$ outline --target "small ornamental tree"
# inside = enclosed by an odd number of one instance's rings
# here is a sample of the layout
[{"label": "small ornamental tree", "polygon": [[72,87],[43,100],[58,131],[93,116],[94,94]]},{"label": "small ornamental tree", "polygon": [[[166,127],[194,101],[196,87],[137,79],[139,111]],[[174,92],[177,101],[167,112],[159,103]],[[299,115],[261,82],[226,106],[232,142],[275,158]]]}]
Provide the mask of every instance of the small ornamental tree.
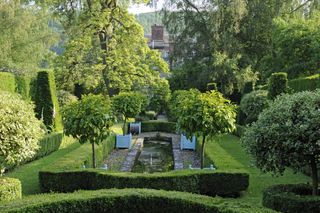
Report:
[{"label": "small ornamental tree", "polygon": [[88,95],[83,97],[80,101],[75,102],[68,105],[63,109],[63,119],[65,130],[65,134],[77,138],[81,144],[88,142],[92,143],[92,156],[93,168],[97,167],[96,166],[95,153],[95,144],[99,145],[99,144],[109,136],[111,131],[110,128],[114,122],[114,118],[111,113],[110,102],[101,95]]},{"label": "small ornamental tree", "polygon": [[179,110],[177,107],[178,119],[177,123],[179,129],[186,133],[187,136],[190,137],[194,134],[198,136],[202,136],[201,159],[201,168],[205,167],[204,166],[204,151],[206,139],[208,137],[212,137],[218,134],[231,132],[235,130],[236,112],[236,106],[230,103],[230,101],[224,98],[220,92],[214,90],[209,92],[204,93],[200,93],[196,90],[190,90],[188,96],[182,93],[184,98],[178,98],[180,103],[178,104]]},{"label": "small ornamental tree", "polygon": [[320,90],[313,92],[302,92],[289,95],[287,94],[280,96],[266,109],[260,114],[258,120],[251,127],[247,129],[242,139],[243,144],[247,150],[255,159],[257,167],[264,172],[271,172],[282,175],[286,168],[290,167],[298,170],[308,165],[311,169],[313,184],[313,195],[318,194],[318,168],[320,156],[320,133],[319,129],[320,119]]},{"label": "small ornamental tree", "polygon": [[35,116],[34,109],[33,105],[24,101],[20,96],[6,92],[0,90],[0,177],[5,169],[17,165],[26,160],[31,159],[35,155],[38,148],[38,140],[40,139],[44,132],[41,128],[41,122]]},{"label": "small ornamental tree", "polygon": [[112,98],[112,112],[113,110],[114,114],[121,115],[124,117],[123,131],[123,135],[125,135],[126,131],[125,132],[126,123],[127,119],[131,117],[132,118],[136,117],[141,111],[142,110],[142,106],[144,103],[144,97],[141,93],[135,92],[123,92]]}]

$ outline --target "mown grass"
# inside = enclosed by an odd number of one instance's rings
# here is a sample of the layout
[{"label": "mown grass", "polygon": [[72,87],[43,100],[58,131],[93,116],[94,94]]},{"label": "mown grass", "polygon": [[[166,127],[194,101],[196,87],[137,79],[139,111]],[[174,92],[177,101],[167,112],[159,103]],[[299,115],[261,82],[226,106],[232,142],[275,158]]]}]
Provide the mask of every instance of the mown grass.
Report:
[{"label": "mown grass", "polygon": [[246,153],[241,145],[238,137],[231,135],[223,135],[207,141],[205,149],[206,159],[206,164],[207,166],[212,163],[216,166],[218,171],[238,171],[245,172],[249,173],[250,177],[250,184],[248,189],[241,198],[241,199],[254,204],[261,204],[262,190],[271,185],[286,183],[303,183],[310,182],[310,178],[300,173],[295,173],[289,169],[285,172],[283,176],[276,177],[269,173],[265,174],[261,173],[260,170],[255,167],[252,160],[247,153]]},{"label": "mown grass", "polygon": [[[59,150],[49,155],[42,158],[21,166],[6,174],[6,176],[19,179],[22,184],[22,192],[23,196],[40,193],[38,174],[40,170],[55,170],[57,169],[62,170],[79,169],[83,165],[84,161],[89,161],[90,164],[91,156],[91,143],[86,143],[82,145],[72,138],[65,136]],[[112,127],[112,131],[116,133],[122,133],[121,124],[117,124]],[[102,155],[102,151],[105,147],[99,148],[102,146],[96,146],[97,155]],[[103,159],[99,159],[98,163],[99,167],[100,165]]]},{"label": "mown grass", "polygon": [[21,181],[22,187],[22,194],[25,195],[35,194],[40,193],[38,174],[38,172],[44,168],[45,167],[52,164],[58,159],[73,151],[80,147],[80,144],[78,143],[73,139],[69,137],[64,137],[63,141],[59,150],[47,156],[16,168],[12,171],[7,174],[6,175],[6,176],[19,179]]}]

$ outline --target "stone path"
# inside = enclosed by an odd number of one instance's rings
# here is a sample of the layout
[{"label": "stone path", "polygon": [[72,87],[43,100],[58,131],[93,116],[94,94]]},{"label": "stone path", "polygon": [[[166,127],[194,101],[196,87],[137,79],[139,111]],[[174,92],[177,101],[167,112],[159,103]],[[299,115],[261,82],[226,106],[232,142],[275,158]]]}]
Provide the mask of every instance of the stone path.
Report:
[{"label": "stone path", "polygon": [[120,171],[122,165],[129,151],[129,149],[115,149],[109,154],[108,158],[103,162],[108,166],[108,170],[113,171]]},{"label": "stone path", "polygon": [[183,150],[181,151],[182,153],[183,164],[184,169],[189,169],[189,165],[193,166],[191,167],[194,168],[200,168],[201,166],[201,161],[200,156],[196,151],[188,150]]},{"label": "stone path", "polygon": [[133,146],[128,152],[124,162],[123,163],[120,170],[122,172],[131,172],[132,169],[136,160],[140,153],[143,146],[144,138],[140,137],[139,137],[133,145]]},{"label": "stone path", "polygon": [[[145,137],[155,137],[159,132],[148,132],[146,133],[142,133],[136,136],[133,136],[133,142],[136,141],[131,149],[123,149],[115,150],[110,154],[108,158],[105,162],[108,166],[108,170],[115,171],[130,172],[132,169],[137,158],[140,154],[141,150],[143,146],[143,142]],[[190,164],[194,168],[200,168],[200,158],[197,152],[188,150],[180,150],[180,135],[160,132],[161,137],[168,137],[172,138],[172,147],[174,162],[174,170],[188,169]]]}]

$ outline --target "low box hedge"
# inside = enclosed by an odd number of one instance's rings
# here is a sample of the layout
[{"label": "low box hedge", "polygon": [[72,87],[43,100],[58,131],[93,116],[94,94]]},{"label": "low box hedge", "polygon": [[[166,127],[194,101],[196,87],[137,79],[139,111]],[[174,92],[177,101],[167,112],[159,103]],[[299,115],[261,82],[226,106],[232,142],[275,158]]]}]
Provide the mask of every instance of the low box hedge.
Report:
[{"label": "low box hedge", "polygon": [[192,213],[196,212],[209,213],[270,213],[275,211],[260,207],[254,207],[251,205],[241,202],[229,201],[219,198],[215,198],[187,193],[179,192],[171,192],[159,190],[141,189],[113,189],[111,190],[83,191],[67,194],[51,194],[31,196],[23,199],[11,202],[1,206],[0,207],[0,212],[57,212],[61,213],[80,212],[111,212],[115,213],[119,212],[150,213],[166,212],[169,213],[177,212]]},{"label": "low box hedge", "polygon": [[42,192],[48,192],[52,191],[57,192],[70,192],[81,189],[86,190],[92,190],[112,188],[145,188],[169,190],[189,192],[208,195],[212,196],[216,195],[225,196],[234,196],[247,189],[249,184],[249,175],[244,173],[221,173],[209,171],[194,170],[176,171],[164,173],[145,174],[131,173],[117,173],[95,170],[80,170],[76,171],[57,172],[47,171],[39,171],[39,177],[40,185]]},{"label": "low box hedge", "polygon": [[48,155],[53,152],[58,150],[62,142],[63,137],[63,133],[52,133],[47,135],[39,141],[39,143],[40,149],[38,150],[34,159],[37,159]]},{"label": "low box hedge", "polygon": [[176,123],[172,122],[158,121],[145,121],[141,122],[141,131],[144,132],[163,132],[172,133],[176,133]]},{"label": "low box hedge", "polygon": [[22,194],[21,183],[18,179],[3,177],[1,178],[0,176],[0,200],[1,202],[14,200],[20,198],[21,198]]},{"label": "low box hedge", "polygon": [[320,196],[312,196],[312,187],[308,185],[304,184],[289,184],[285,185],[283,184],[281,185],[275,185],[268,188],[264,190],[263,195],[262,202],[263,206],[279,211],[287,213],[302,213],[300,212],[309,213],[320,213]]}]

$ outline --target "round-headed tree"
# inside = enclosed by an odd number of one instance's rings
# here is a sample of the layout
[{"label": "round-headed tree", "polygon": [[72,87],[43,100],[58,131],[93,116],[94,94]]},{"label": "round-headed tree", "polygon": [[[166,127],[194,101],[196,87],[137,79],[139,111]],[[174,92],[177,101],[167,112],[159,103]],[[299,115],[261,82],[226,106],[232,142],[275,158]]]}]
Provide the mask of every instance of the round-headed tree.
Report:
[{"label": "round-headed tree", "polygon": [[205,93],[200,93],[196,90],[189,90],[189,95],[185,95],[184,92],[182,99],[180,96],[178,107],[176,111],[178,114],[178,119],[177,123],[179,129],[186,133],[189,138],[194,134],[198,136],[202,136],[201,157],[201,168],[205,167],[204,166],[204,153],[206,138],[214,136],[218,134],[227,133],[231,132],[235,130],[236,114],[236,106],[232,104],[229,100],[225,99],[221,93],[213,90]]},{"label": "round-headed tree", "polygon": [[6,92],[0,90],[0,175],[2,175],[5,169],[19,164],[20,163],[32,158],[35,155],[38,148],[38,141],[44,132],[41,128],[42,123],[35,116],[34,110],[34,106],[30,103],[24,101],[20,96]]},{"label": "round-headed tree", "polygon": [[145,96],[140,93],[136,92],[122,92],[112,98],[112,110],[115,114],[123,116],[124,120],[123,129],[123,135],[125,135],[126,131],[125,132],[126,126],[126,122],[128,118],[133,118],[137,116],[141,111],[144,103],[145,98],[143,97]]},{"label": "round-headed tree", "polygon": [[320,133],[319,129],[320,119],[320,90],[312,92],[302,92],[289,95],[288,94],[280,96],[266,109],[260,114],[257,122],[253,123],[251,127],[247,129],[242,139],[244,145],[248,152],[252,154],[255,159],[256,166],[264,172],[272,172],[276,174],[283,174],[286,168],[290,167],[298,170],[306,166],[311,168],[313,183],[313,195],[318,194],[318,168],[320,156]]},{"label": "round-headed tree", "polygon": [[81,144],[88,142],[92,143],[92,158],[93,168],[97,167],[96,166],[95,151],[95,144],[99,145],[101,143],[109,136],[111,131],[110,128],[114,122],[114,118],[111,112],[110,101],[104,97],[100,95],[88,95],[83,97],[80,101],[75,102],[68,105],[63,109],[63,119],[65,131],[65,134],[73,137],[78,139]]}]

